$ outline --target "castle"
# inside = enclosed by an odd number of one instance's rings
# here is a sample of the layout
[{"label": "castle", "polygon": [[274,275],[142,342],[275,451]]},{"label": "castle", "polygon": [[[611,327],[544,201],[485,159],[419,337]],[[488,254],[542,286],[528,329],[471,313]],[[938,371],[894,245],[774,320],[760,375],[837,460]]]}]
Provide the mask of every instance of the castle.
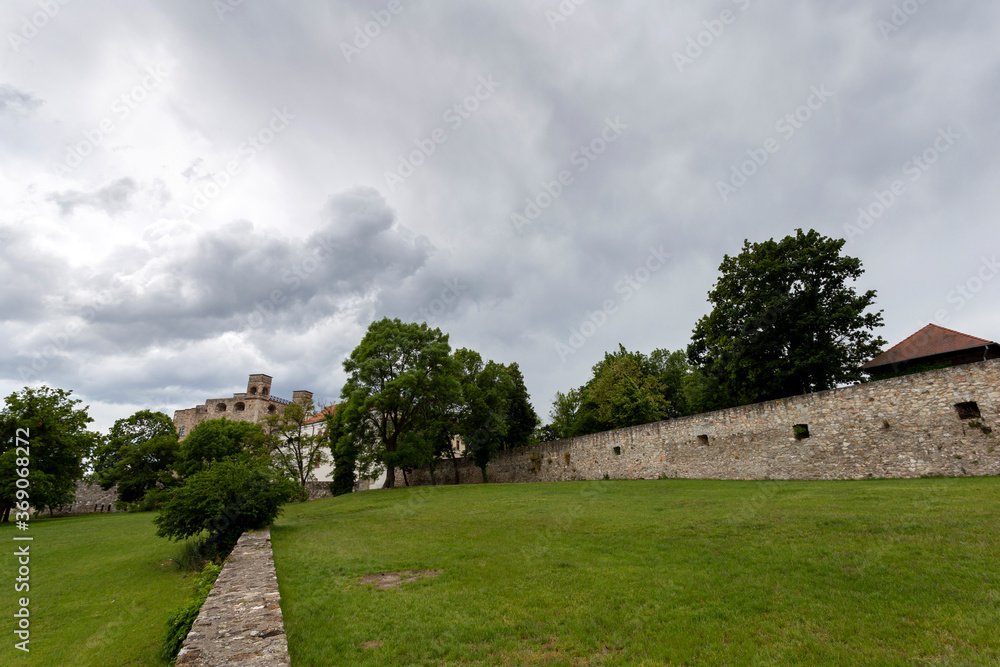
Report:
[{"label": "castle", "polygon": [[272,377],[264,374],[251,374],[249,378],[246,392],[233,394],[232,398],[214,398],[206,400],[205,403],[192,408],[175,411],[173,420],[179,436],[182,440],[197,424],[210,419],[224,418],[232,420],[263,424],[265,418],[278,413],[291,403],[301,403],[312,400],[313,392],[302,390],[293,391],[291,400],[280,398],[271,394]]}]

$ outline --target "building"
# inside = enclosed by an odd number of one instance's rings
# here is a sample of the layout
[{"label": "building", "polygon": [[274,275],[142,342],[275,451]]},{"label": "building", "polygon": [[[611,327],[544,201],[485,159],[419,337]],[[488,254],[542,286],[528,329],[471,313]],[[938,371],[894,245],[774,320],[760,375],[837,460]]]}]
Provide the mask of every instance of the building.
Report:
[{"label": "building", "polygon": [[291,400],[280,398],[271,394],[272,377],[264,374],[252,374],[249,378],[246,392],[233,394],[232,398],[221,398],[207,399],[205,403],[192,408],[175,411],[173,420],[179,436],[182,440],[198,424],[206,420],[222,418],[239,421],[263,424],[266,417],[279,413],[287,405],[293,402],[302,402],[312,399],[312,392],[303,390],[293,391]]},{"label": "building", "polygon": [[1000,344],[995,342],[965,334],[933,324],[929,324],[901,342],[876,357],[861,368],[875,379],[882,379],[916,372],[965,364],[1000,358]]}]

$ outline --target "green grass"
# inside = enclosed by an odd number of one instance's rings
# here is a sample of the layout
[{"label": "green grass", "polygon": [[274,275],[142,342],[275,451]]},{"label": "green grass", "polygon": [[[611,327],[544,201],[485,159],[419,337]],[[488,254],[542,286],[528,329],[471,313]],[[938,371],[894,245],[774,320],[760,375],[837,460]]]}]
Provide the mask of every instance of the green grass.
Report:
[{"label": "green grass", "polygon": [[[0,637],[0,665],[79,666],[162,665],[157,656],[169,613],[185,601],[197,575],[182,572],[170,561],[180,550],[177,544],[155,536],[154,513],[133,514],[101,514],[33,520],[29,532],[18,531],[13,524],[0,525],[0,541],[4,555],[0,560]],[[18,597],[30,598],[31,641],[29,654],[14,648],[14,612]],[[17,569],[15,545],[31,544],[30,591],[24,594],[13,591]],[[13,542],[14,535],[33,535],[33,542]]]},{"label": "green grass", "polygon": [[[850,482],[757,482],[651,481],[425,487],[359,494],[289,506],[272,531],[286,629],[294,665],[462,664],[913,665],[991,665],[1000,663],[1000,479],[967,478]],[[440,570],[441,575],[382,591],[358,581],[364,574],[422,569]]]}]

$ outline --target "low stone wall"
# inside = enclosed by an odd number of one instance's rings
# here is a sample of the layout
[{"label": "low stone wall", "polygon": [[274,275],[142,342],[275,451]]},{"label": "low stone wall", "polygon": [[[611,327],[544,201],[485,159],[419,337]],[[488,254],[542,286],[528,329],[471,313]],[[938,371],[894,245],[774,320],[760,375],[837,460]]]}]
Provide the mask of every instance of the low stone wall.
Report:
[{"label": "low stone wall", "polygon": [[115,507],[115,502],[117,498],[117,485],[105,491],[98,485],[89,484],[82,481],[77,481],[74,499],[72,503],[53,511],[54,515],[107,512],[119,512]]},{"label": "low stone wall", "polygon": [[[706,479],[801,480],[917,477],[923,475],[1000,475],[1000,359],[971,364],[602,433],[503,452],[486,468],[491,482],[519,482],[612,479],[653,479],[661,477]],[[460,483],[482,483],[481,473],[471,462],[462,460],[459,467]],[[454,468],[450,461],[441,461],[435,470],[438,483],[454,484]],[[955,406],[975,402],[981,416],[962,420]],[[427,469],[408,474],[410,485],[431,484]],[[796,439],[794,425],[807,426],[809,437]],[[396,470],[397,484],[403,484],[402,471]]]},{"label": "low stone wall", "polygon": [[205,666],[232,665],[265,666],[290,665],[269,531],[267,529],[242,535],[223,568],[179,652],[176,666]]}]

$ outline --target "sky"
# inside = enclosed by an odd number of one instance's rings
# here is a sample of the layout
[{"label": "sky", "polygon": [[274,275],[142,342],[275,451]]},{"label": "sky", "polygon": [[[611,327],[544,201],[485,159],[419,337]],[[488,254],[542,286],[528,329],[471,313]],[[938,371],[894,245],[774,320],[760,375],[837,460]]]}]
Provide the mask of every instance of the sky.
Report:
[{"label": "sky", "polygon": [[427,322],[488,359],[519,364],[538,414],[546,421],[555,393],[582,385],[608,350],[685,349],[726,254],[738,255],[744,243],[784,238],[800,227],[847,240],[844,253],[861,259],[866,272],[855,288],[876,290],[886,325],[878,332],[892,345],[931,322],[991,340],[1000,340],[1000,276],[996,186],[1000,179],[1000,5],[969,0],[695,1],[495,0],[448,4],[407,0],[268,2],[261,0],[4,0],[0,16],[0,392],[44,384],[69,390],[85,403],[100,430],[142,408],[172,412],[244,390],[249,373],[271,374],[276,396],[310,389],[321,405],[337,401],[346,376],[341,365],[373,321],[386,317]]}]

